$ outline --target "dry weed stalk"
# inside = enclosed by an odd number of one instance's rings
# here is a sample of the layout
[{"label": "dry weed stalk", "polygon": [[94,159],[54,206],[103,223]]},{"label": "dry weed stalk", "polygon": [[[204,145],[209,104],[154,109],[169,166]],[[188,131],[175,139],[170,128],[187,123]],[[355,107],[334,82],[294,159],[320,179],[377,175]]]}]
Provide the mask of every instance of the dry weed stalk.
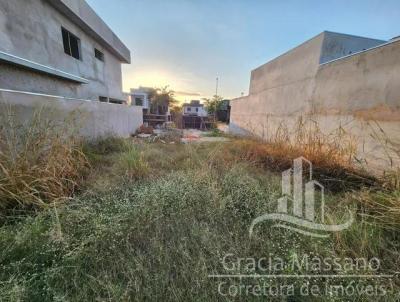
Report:
[{"label": "dry weed stalk", "polygon": [[[25,122],[18,122],[13,108],[3,104],[3,111],[0,123],[0,208],[20,208],[47,207],[73,194],[80,181],[83,172],[87,165],[87,160],[81,149],[81,142],[74,133],[70,117],[60,123],[45,117],[48,109],[42,108],[35,111],[31,119]],[[51,113],[46,115],[51,116]]]},{"label": "dry weed stalk", "polygon": [[291,167],[293,159],[302,156],[310,160],[313,164],[315,175],[329,188],[336,191],[347,189],[359,188],[365,185],[370,186],[376,184],[376,179],[366,173],[358,171],[353,167],[353,161],[356,151],[356,146],[355,139],[341,126],[330,133],[326,134],[320,128],[317,122],[311,119],[299,118],[292,132],[285,123],[281,122],[276,128],[265,140],[251,139],[244,139],[234,142],[232,148],[238,150],[233,152],[243,160],[249,161],[267,168],[273,171],[281,172]]}]

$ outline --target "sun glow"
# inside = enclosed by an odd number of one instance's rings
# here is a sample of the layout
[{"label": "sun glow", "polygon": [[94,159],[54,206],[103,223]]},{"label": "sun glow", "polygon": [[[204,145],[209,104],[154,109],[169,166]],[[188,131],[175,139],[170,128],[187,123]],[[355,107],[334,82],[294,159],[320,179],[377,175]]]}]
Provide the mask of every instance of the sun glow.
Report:
[{"label": "sun glow", "polygon": [[142,71],[138,70],[130,71],[126,70],[123,77],[124,83],[124,91],[129,92],[131,88],[136,88],[140,86],[146,87],[161,88],[167,86],[171,89],[175,91],[175,98],[181,103],[195,99],[201,99],[202,97],[200,93],[194,92],[185,92],[187,91],[191,91],[190,87],[188,88],[184,80],[180,79],[173,75],[165,71]]}]

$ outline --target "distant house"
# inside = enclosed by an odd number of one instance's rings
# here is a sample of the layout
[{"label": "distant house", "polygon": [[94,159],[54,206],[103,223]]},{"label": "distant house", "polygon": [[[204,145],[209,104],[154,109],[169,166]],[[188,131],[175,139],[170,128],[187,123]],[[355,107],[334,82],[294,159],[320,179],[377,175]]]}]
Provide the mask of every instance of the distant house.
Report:
[{"label": "distant house", "polygon": [[39,94],[69,98],[115,103],[123,103],[127,101],[122,91],[122,82],[121,63],[131,63],[130,51],[84,0],[42,0],[20,1],[0,0],[0,89],[10,91]]},{"label": "distant house", "polygon": [[153,95],[157,92],[154,88],[148,87],[144,87],[140,86],[139,88],[131,89],[130,97],[131,101],[131,105],[136,106],[142,106],[143,110],[143,122],[153,126],[163,124],[167,122],[171,121],[171,116],[170,112],[169,105],[166,101],[162,103],[155,104],[154,102],[152,105],[152,99]]},{"label": "distant house", "polygon": [[203,104],[201,104],[199,100],[193,100],[189,103],[184,103],[183,106],[183,115],[192,116],[197,116],[204,117],[208,116],[208,114]]},{"label": "distant house", "polygon": [[209,115],[204,105],[200,103],[201,102],[197,100],[193,100],[189,103],[183,104],[182,125],[184,129],[200,129],[202,130],[209,129],[213,126],[214,122],[214,115]]},{"label": "distant house", "polygon": [[142,106],[143,108],[143,113],[150,113],[150,100],[151,94],[154,89],[149,87],[144,87],[140,86],[139,88],[131,89],[131,95],[130,93],[131,99],[131,105],[138,106]]}]

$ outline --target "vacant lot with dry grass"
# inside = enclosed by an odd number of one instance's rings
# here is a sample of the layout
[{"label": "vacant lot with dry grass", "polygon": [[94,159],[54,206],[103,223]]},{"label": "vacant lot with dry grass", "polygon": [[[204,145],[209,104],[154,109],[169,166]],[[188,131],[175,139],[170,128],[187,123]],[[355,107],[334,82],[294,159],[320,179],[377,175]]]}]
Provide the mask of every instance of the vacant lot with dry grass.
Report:
[{"label": "vacant lot with dry grass", "polygon": [[[2,161],[0,184],[2,207],[0,234],[0,301],[376,301],[398,301],[400,285],[397,277],[376,278],[372,275],[395,275],[400,269],[400,193],[395,181],[380,180],[352,168],[340,150],[332,148],[298,148],[280,143],[263,143],[255,140],[232,138],[229,142],[197,144],[161,143],[117,139],[112,137],[88,143],[54,140],[50,148],[38,146],[38,157],[21,156]],[[349,229],[332,234],[327,238],[313,238],[288,230],[273,228],[267,223],[258,226],[253,236],[249,237],[249,228],[253,219],[263,214],[275,211],[277,199],[281,196],[281,173],[297,156],[306,156],[314,162],[316,179],[326,186],[326,222],[344,223],[346,211],[350,210],[356,220]],[[252,275],[265,274],[265,261],[279,257],[288,262],[304,255],[326,259],[337,259],[341,269],[333,265],[325,271],[325,275],[363,275],[367,277],[330,278],[326,276],[305,278],[209,278],[216,274]],[[316,267],[275,267],[274,273],[289,275],[313,275],[321,273]],[[380,259],[379,268],[345,266],[347,259]],[[304,294],[304,289],[314,285],[322,290],[316,295]],[[263,260],[263,266],[253,266],[250,259]],[[42,183],[26,182],[24,178],[33,179],[35,174]],[[56,150],[63,150],[63,157],[53,155]],[[258,287],[264,291],[253,291]]]}]

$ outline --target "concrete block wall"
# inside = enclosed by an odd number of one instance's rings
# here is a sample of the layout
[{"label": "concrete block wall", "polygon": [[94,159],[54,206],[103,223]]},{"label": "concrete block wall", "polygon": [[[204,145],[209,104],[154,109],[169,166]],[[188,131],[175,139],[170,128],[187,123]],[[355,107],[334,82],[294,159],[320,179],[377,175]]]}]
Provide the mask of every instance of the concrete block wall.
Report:
[{"label": "concrete block wall", "polygon": [[0,110],[4,110],[4,106],[11,106],[17,120],[22,122],[32,117],[33,113],[37,110],[43,109],[44,114],[49,114],[48,118],[60,122],[64,122],[67,117],[73,115],[77,121],[77,125],[71,125],[71,127],[77,127],[79,134],[86,138],[93,139],[104,136],[114,135],[120,137],[128,137],[132,134],[143,124],[142,106],[131,106],[74,99],[70,99],[23,92],[9,91],[0,89]]},{"label": "concrete block wall", "polygon": [[276,71],[269,73],[269,63],[261,67],[266,73],[253,72],[252,76],[249,96],[239,98],[231,101],[231,121],[230,128],[232,132],[242,134],[252,134],[265,139],[271,138],[276,132],[278,128],[283,126],[293,132],[299,119],[309,120],[318,125],[322,131],[328,134],[341,127],[352,136],[357,147],[357,158],[365,162],[372,170],[379,171],[396,167],[400,167],[400,160],[399,155],[392,151],[387,139],[400,143],[400,41],[394,41],[369,50],[326,63],[306,66],[310,62],[321,59],[311,50],[317,48],[319,36],[308,42],[308,46],[315,42],[315,48],[303,49],[310,54],[309,58],[303,56],[301,51],[296,48],[291,55],[293,60],[304,60],[304,74],[300,69],[296,69],[297,81],[293,76],[293,68],[289,61],[279,67],[281,74],[292,73],[291,79],[287,81],[284,77],[279,78],[275,86],[268,86],[274,81],[271,77]]}]

